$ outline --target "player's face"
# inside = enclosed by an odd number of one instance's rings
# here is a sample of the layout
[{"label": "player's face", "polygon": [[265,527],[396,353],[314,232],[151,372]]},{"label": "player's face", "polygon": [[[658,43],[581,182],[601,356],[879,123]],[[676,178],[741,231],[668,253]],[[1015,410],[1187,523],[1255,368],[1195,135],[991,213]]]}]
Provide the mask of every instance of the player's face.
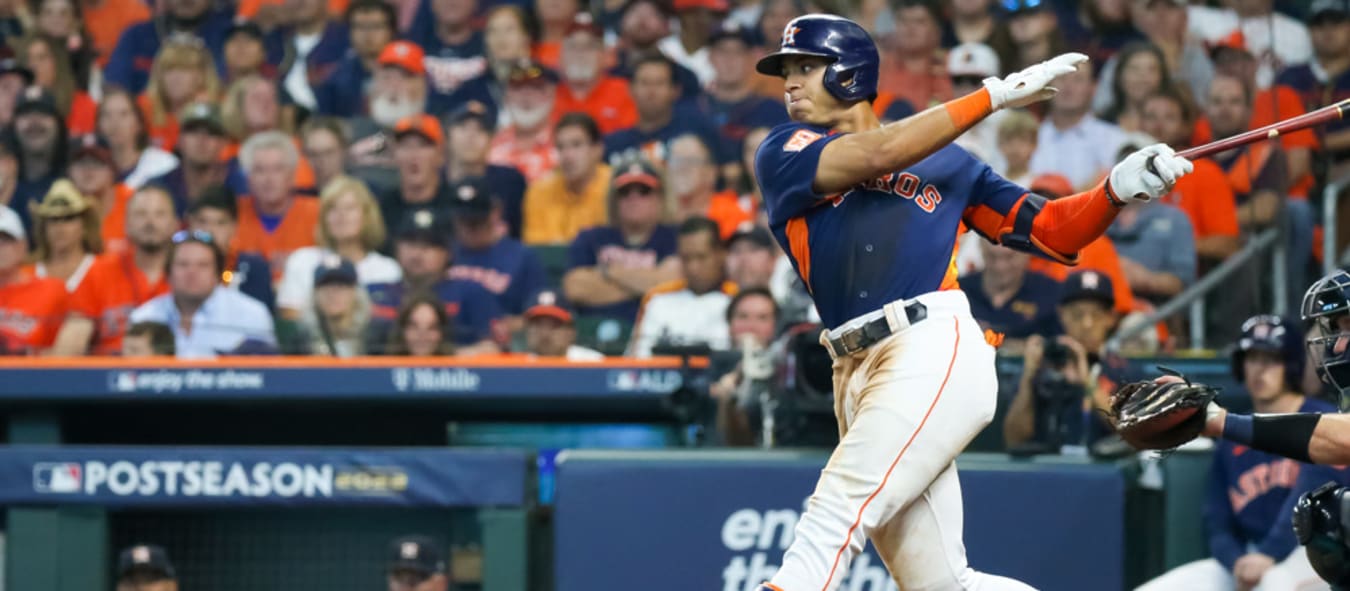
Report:
[{"label": "player's face", "polygon": [[[1350,349],[1350,336],[1341,336],[1333,343],[1332,352],[1337,355],[1345,353],[1347,349]],[[1336,326],[1340,335],[1350,335],[1350,315],[1344,315],[1336,319]]]},{"label": "player's face", "polygon": [[785,81],[785,101],[789,115],[795,121],[826,126],[830,126],[843,106],[824,89],[823,77],[829,62],[826,58],[810,56],[790,56],[783,60],[783,74]]},{"label": "player's face", "polygon": [[22,265],[25,261],[27,250],[25,241],[14,237],[6,233],[0,233],[0,272],[8,272]]},{"label": "player's face", "polygon": [[[427,303],[419,306],[411,312],[405,325],[402,329],[402,335],[410,355],[417,356],[435,355],[443,340],[443,333],[437,314]],[[421,584],[410,578],[400,578],[399,583],[405,586],[395,586],[395,577],[390,577],[390,591],[397,589],[417,590],[426,589]]]},{"label": "player's face", "polygon": [[1278,353],[1265,351],[1249,351],[1244,356],[1243,364],[1244,380],[1244,385],[1250,394],[1254,402],[1269,402],[1280,396],[1285,391],[1285,366],[1282,358]]},{"label": "player's face", "polygon": [[203,231],[211,235],[214,241],[222,245],[227,245],[231,243],[236,231],[237,226],[235,220],[228,215],[224,210],[209,208],[202,208],[188,217],[189,229],[196,231]]},{"label": "player's face", "polygon": [[211,248],[203,244],[194,242],[185,242],[177,245],[169,271],[169,284],[176,298],[182,298],[201,301],[208,297],[219,281],[219,277],[214,254]]},{"label": "player's face", "polygon": [[1141,111],[1141,130],[1152,137],[1175,147],[1185,144],[1190,134],[1186,127],[1181,106],[1170,99],[1158,97],[1146,100]]},{"label": "player's face", "polygon": [[1060,320],[1066,335],[1079,343],[1089,352],[1099,351],[1106,341],[1115,323],[1115,317],[1111,309],[1102,302],[1090,299],[1083,299],[1060,305],[1058,311]]},{"label": "player's face", "polygon": [[741,300],[731,316],[729,327],[732,342],[738,344],[742,335],[751,335],[760,346],[767,346],[773,339],[776,332],[776,319],[774,311],[774,304],[770,299],[760,296],[751,296]]},{"label": "player's face", "polygon": [[681,262],[684,275],[690,289],[696,293],[706,293],[716,288],[725,277],[725,255],[716,236],[707,232],[679,236],[677,253]]},{"label": "player's face", "polygon": [[528,351],[541,356],[565,356],[568,348],[575,342],[576,331],[572,325],[556,318],[545,316],[541,316],[529,319],[526,325],[526,342]]},{"label": "player's face", "polygon": [[777,256],[773,249],[764,248],[746,239],[741,239],[732,244],[728,251],[727,260],[728,278],[743,289],[754,287],[767,287],[772,276],[777,260]]}]

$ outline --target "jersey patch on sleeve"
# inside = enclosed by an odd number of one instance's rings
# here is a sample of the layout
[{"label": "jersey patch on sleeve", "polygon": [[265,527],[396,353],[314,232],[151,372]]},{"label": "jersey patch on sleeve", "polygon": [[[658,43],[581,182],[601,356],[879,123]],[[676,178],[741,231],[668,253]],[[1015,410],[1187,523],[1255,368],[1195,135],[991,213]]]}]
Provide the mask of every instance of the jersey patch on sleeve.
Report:
[{"label": "jersey patch on sleeve", "polygon": [[784,145],[784,152],[800,152],[812,143],[822,137],[822,134],[805,129],[798,129]]}]

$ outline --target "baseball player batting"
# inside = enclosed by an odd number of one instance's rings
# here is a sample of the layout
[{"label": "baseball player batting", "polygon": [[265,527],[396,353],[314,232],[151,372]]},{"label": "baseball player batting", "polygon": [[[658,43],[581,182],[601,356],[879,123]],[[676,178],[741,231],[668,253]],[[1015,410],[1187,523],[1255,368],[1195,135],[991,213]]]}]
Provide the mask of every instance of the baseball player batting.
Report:
[{"label": "baseball player batting", "polygon": [[[1193,166],[1164,145],[1149,146],[1127,157],[1095,189],[1050,202],[1008,181],[950,142],[995,110],[1029,105],[1053,96],[1052,80],[1088,61],[1082,54],[1065,54],[1002,79],[990,78],[979,91],[883,127],[872,111],[878,80],[878,49],[858,24],[836,16],[808,15],[788,23],[778,51],[758,61],[757,71],[785,79],[785,102],[792,122],[776,127],[757,150],[755,165],[771,228],[809,290],[826,327],[820,339],[833,358],[835,407],[841,438],[819,480],[776,575],[761,590],[829,591],[837,587],[854,556],[870,538],[900,588],[911,590],[966,589],[1030,589],[1023,583],[974,571],[967,565],[962,538],[962,504],[954,459],[995,414],[997,386],[993,353],[958,286],[954,252],[962,224],[994,242],[1072,265],[1079,250],[1104,232],[1124,204],[1159,197]],[[1145,170],[1150,155],[1157,173]]]}]

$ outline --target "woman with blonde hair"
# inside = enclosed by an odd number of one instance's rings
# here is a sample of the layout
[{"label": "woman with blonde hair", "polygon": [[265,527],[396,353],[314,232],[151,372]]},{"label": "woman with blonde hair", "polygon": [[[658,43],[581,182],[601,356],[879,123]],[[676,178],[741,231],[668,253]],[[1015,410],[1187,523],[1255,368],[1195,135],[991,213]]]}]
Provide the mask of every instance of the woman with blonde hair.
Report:
[{"label": "woman with blonde hair", "polygon": [[32,72],[34,84],[47,90],[54,98],[72,136],[85,134],[93,131],[96,116],[97,104],[79,85],[71,66],[71,60],[65,48],[46,36],[33,35],[15,41],[16,55],[21,64]]},{"label": "woman with blonde hair", "polygon": [[149,81],[144,94],[139,98],[139,105],[148,124],[148,135],[155,144],[166,150],[172,151],[177,141],[179,131],[177,114],[188,105],[198,101],[213,102],[218,95],[220,86],[212,55],[199,40],[172,40],[163,45],[152,66]]},{"label": "woman with blonde hair", "polygon": [[135,98],[125,90],[114,88],[105,90],[102,101],[98,104],[95,128],[98,134],[107,142],[118,178],[133,190],[139,188],[151,179],[164,175],[178,167],[177,157],[163,149],[150,145],[147,126],[143,114],[137,107]]},{"label": "woman with blonde hair", "polygon": [[33,234],[36,246],[33,256],[33,273],[39,277],[50,277],[64,281],[69,292],[74,292],[83,280],[97,255],[104,252],[99,212],[77,189],[71,181],[61,178],[54,183],[41,202],[30,204],[34,227]]},{"label": "woman with blonde hair", "polygon": [[315,231],[317,245],[296,250],[288,257],[278,289],[277,304],[283,316],[297,318],[309,312],[313,304],[314,274],[322,261],[335,256],[353,262],[360,285],[399,282],[402,278],[401,268],[395,260],[376,251],[385,239],[385,226],[376,200],[364,183],[356,178],[343,175],[335,178],[324,187],[319,196],[320,219]]}]

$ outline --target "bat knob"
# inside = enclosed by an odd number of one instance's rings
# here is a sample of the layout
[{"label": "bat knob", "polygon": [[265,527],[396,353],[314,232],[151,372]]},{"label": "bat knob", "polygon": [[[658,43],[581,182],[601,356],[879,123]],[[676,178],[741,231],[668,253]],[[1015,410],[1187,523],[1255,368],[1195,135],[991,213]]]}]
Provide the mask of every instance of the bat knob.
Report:
[{"label": "bat knob", "polygon": [[1146,158],[1145,168],[1148,172],[1156,176],[1162,177],[1161,176],[1156,168],[1154,162],[1157,155],[1151,155]]}]

